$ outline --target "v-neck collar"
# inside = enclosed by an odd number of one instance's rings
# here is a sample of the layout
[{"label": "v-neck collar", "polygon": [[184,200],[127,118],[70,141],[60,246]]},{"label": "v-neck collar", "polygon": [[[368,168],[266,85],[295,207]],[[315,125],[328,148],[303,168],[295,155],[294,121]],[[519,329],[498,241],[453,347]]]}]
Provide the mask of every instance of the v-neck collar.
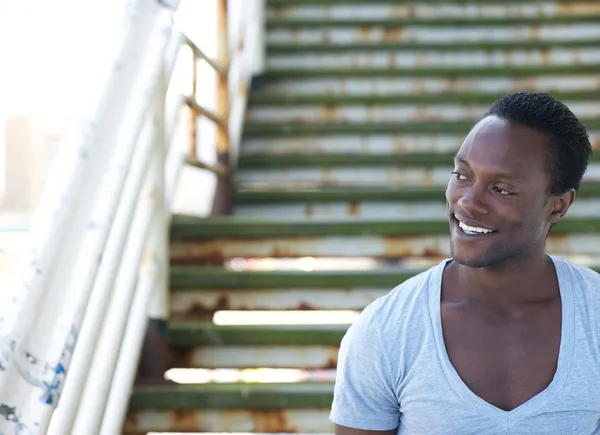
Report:
[{"label": "v-neck collar", "polygon": [[570,271],[561,258],[550,257],[556,269],[562,308],[561,340],[559,350],[557,369],[551,382],[544,390],[517,407],[509,411],[502,410],[486,401],[470,390],[460,377],[450,360],[444,343],[441,316],[441,287],[444,268],[452,259],[446,259],[434,270],[428,288],[429,301],[429,308],[437,350],[446,379],[458,395],[469,405],[492,418],[501,419],[509,425],[534,414],[556,396],[563,386],[566,380],[572,360],[574,348],[574,313],[573,294],[570,281]]}]

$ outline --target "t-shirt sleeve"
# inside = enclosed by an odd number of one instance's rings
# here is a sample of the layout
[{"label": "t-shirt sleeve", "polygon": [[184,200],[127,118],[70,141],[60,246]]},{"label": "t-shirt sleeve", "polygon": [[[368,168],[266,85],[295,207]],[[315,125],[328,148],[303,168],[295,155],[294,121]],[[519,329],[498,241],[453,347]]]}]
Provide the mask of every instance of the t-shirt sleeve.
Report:
[{"label": "t-shirt sleeve", "polygon": [[379,300],[364,310],[356,321],[348,330],[341,343],[338,359],[334,396],[330,418],[333,423],[352,428],[366,430],[389,430],[399,427],[400,412],[390,368],[387,361],[381,338],[381,330],[377,327],[373,309]]}]

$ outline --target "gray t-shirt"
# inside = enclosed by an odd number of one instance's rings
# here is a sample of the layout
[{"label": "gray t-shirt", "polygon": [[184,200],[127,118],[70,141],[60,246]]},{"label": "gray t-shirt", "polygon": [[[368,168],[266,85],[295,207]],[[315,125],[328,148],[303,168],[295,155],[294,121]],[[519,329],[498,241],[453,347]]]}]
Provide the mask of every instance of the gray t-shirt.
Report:
[{"label": "gray t-shirt", "polygon": [[448,260],[412,278],[369,305],[345,335],[340,350],[334,399],[330,419],[336,424],[364,430],[388,430],[398,428],[397,435],[437,435],[528,434],[585,435],[600,434],[600,275],[590,269],[552,256],[557,273],[562,303],[562,328],[557,370],[551,383],[547,388],[520,406],[508,412],[495,407],[474,394],[461,379],[449,360],[443,340],[440,310],[442,272]]}]

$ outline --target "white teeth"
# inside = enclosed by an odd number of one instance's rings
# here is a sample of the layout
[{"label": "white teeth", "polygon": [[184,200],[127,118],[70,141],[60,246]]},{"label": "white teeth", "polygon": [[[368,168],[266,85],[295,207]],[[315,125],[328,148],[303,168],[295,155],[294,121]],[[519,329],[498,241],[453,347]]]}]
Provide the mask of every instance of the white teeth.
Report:
[{"label": "white teeth", "polygon": [[485,234],[493,232],[493,230],[488,229],[479,227],[475,227],[469,226],[459,221],[459,224],[460,228],[468,234]]}]

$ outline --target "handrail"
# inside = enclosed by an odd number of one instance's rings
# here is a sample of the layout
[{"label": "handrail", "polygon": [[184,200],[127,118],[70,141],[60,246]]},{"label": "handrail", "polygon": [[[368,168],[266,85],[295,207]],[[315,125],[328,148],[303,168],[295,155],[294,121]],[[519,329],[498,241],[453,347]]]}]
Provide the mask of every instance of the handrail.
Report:
[{"label": "handrail", "polygon": [[[246,9],[239,24],[239,37],[246,41],[223,54],[224,38],[217,60],[213,61],[185,36],[172,31],[172,16],[180,0],[129,0],[123,7],[123,25],[112,65],[88,115],[81,118],[79,135],[64,145],[31,229],[32,255],[26,264],[23,284],[9,304],[0,308],[0,432],[37,434],[99,433],[110,435],[120,432],[139,354],[149,300],[166,298],[168,207],[174,194],[175,180],[182,165],[187,164],[213,172],[221,179],[229,176],[235,165],[245,108],[248,84],[262,57],[261,22],[263,0],[246,0],[229,3]],[[196,61],[205,61],[219,73],[221,80],[216,112],[203,110],[196,100],[196,82],[191,96],[182,97],[166,90],[177,51],[186,46],[191,47]],[[217,138],[217,152],[229,158],[214,165],[198,161],[195,148],[185,150],[173,145],[166,160],[167,149],[182,105],[188,105],[194,114],[191,129],[196,139],[198,115],[214,121],[221,136]],[[221,20],[228,23],[227,0],[218,0]],[[225,23],[220,29],[222,39],[228,34]]]}]

